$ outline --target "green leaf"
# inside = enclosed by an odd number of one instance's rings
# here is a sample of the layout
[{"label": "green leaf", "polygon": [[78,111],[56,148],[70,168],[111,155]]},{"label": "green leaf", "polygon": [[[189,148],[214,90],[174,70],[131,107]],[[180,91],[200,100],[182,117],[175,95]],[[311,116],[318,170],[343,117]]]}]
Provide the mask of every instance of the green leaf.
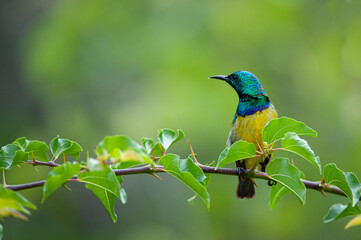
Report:
[{"label": "green leaf", "polygon": [[178,141],[179,141],[185,137],[185,136],[182,130],[178,129],[177,132],[177,133],[173,130],[164,128],[159,130],[158,139],[162,146],[166,149],[167,149],[173,144]]},{"label": "green leaf", "polygon": [[104,166],[106,167],[104,171],[97,171],[89,172],[91,171],[86,171],[80,174],[79,174],[78,178],[80,182],[84,182],[87,189],[91,190],[100,200],[114,222],[116,222],[117,216],[114,210],[114,206],[116,198],[121,198],[120,193],[120,185],[116,176],[112,170],[108,166]]},{"label": "green leaf", "polygon": [[35,158],[41,161],[49,161],[46,153],[49,149],[47,145],[43,142],[32,140],[30,141],[23,137],[16,140],[13,144],[9,144],[1,148],[0,153],[0,167],[3,167],[8,170],[14,166],[26,162],[27,160]]},{"label": "green leaf", "polygon": [[142,144],[145,149],[148,155],[149,154],[151,153],[153,148],[154,148],[154,141],[152,139],[148,138],[143,138],[142,139],[141,138]]},{"label": "green leaf", "polygon": [[349,186],[352,192],[353,198],[352,202],[353,201],[354,202],[353,206],[358,203],[359,199],[360,199],[361,191],[361,185],[355,174],[351,172],[345,172],[346,179]]},{"label": "green leaf", "polygon": [[299,199],[302,204],[305,204],[306,198],[306,188],[300,179],[301,177],[301,172],[297,168],[290,164],[289,159],[285,158],[278,158],[271,160],[268,164],[266,168],[266,172],[271,179],[277,181],[277,183],[282,185],[288,189]]},{"label": "green leaf", "polygon": [[317,136],[317,132],[303,123],[290,118],[284,117],[280,117],[282,118],[274,119],[272,120],[267,123],[263,130],[262,135],[263,140],[269,144],[271,144],[276,141],[283,138],[287,132],[293,132],[301,136],[308,136],[315,137]]},{"label": "green leaf", "polygon": [[346,173],[341,170],[337,168],[336,164],[332,163],[328,164],[324,167],[324,178],[327,184],[333,185],[336,186],[342,190],[345,194],[351,201],[352,202],[352,206],[355,206],[358,201],[359,201],[360,197],[360,191],[361,187],[360,183],[357,178],[353,173],[346,172]]},{"label": "green leaf", "polygon": [[154,142],[152,139],[148,138],[142,138],[142,142],[143,146],[146,150],[147,154],[148,154],[151,156],[160,157],[164,155],[165,151],[165,150],[162,145],[158,142],[154,144]]},{"label": "green leaf", "polygon": [[318,169],[320,173],[322,173],[320,161],[318,156],[315,156],[315,154],[308,144],[305,140],[300,138],[296,133],[292,132],[289,132],[285,134],[283,139],[282,140],[281,144],[285,151],[287,151],[295,153],[307,160],[314,165]]},{"label": "green leaf", "polygon": [[0,218],[8,216],[12,216],[20,218],[26,220],[27,218],[23,215],[20,213],[30,214],[30,213],[26,208],[36,209],[36,206],[34,205],[19,193],[13,191],[9,189],[7,189],[2,185],[0,185]]},{"label": "green leaf", "polygon": [[204,173],[200,167],[195,164],[193,159],[192,155],[188,155],[190,156],[186,159],[183,159],[179,161],[179,169],[183,172],[188,172],[192,174],[194,178],[196,178],[198,182],[205,186],[205,181],[206,177]]},{"label": "green leaf", "polygon": [[352,203],[347,204],[349,205],[337,204],[333,205],[330,209],[328,213],[326,215],[323,220],[324,223],[327,223],[343,217],[349,216],[356,215],[360,214],[361,212],[357,206],[352,206]]},{"label": "green leaf", "polygon": [[128,137],[121,135],[115,136],[109,136],[104,138],[104,140],[99,143],[97,150],[97,155],[101,160],[105,160],[109,158],[115,162],[120,162],[119,168],[129,168],[129,167],[141,164],[149,164],[154,165],[154,162],[151,160],[146,151],[143,147]]},{"label": "green leaf", "polygon": [[276,184],[271,187],[270,195],[270,199],[269,206],[270,204],[270,209],[273,210],[281,197],[285,195],[290,194],[291,192],[288,188],[281,184]]},{"label": "green leaf", "polygon": [[103,189],[94,185],[86,184],[86,188],[92,191],[95,196],[97,196],[102,203],[104,207],[110,216],[114,223],[117,221],[117,216],[115,212],[114,205],[115,207],[116,196],[110,192]]},{"label": "green leaf", "polygon": [[40,161],[46,162],[49,161],[48,157],[46,152],[50,149],[49,148],[47,144],[43,142],[35,140],[28,140],[24,137],[23,137],[15,140],[13,143],[14,144],[18,145],[24,152],[29,154],[29,158],[34,158],[39,160]]},{"label": "green leaf", "polygon": [[77,143],[73,141],[66,139],[59,138],[59,136],[55,137],[50,143],[50,148],[52,155],[53,153],[53,158],[51,159],[55,160],[59,158],[62,154],[74,156],[77,160],[78,159],[82,150],[81,146]]},{"label": "green leaf", "polygon": [[[270,195],[270,199],[269,206],[270,204],[270,209],[273,210],[282,196],[286,195],[291,194],[291,191],[287,188],[281,184],[276,184],[271,187]],[[305,177],[303,173],[301,171],[301,178],[304,179]]]},{"label": "green leaf", "polygon": [[[209,183],[211,174],[209,173],[204,173],[205,177],[205,179],[201,182],[200,183],[205,187],[207,187]],[[197,194],[187,200],[189,204],[193,205],[195,200],[198,195]],[[214,161],[212,163],[205,165],[207,166],[215,167],[213,166],[215,166],[215,162]],[[191,154],[190,154],[188,158],[193,159]]]},{"label": "green leaf", "polygon": [[165,171],[179,179],[182,182],[200,196],[206,205],[209,210],[210,206],[210,198],[209,194],[206,189],[205,186],[196,179],[195,176],[199,177],[198,172],[198,170],[194,170],[192,166],[191,170],[188,168],[186,168],[192,172],[184,171],[182,171],[180,167],[180,157],[177,155],[172,154],[168,154],[164,156],[159,160],[159,164],[163,165]]},{"label": "green leaf", "polygon": [[245,141],[240,140],[232,144],[231,147],[227,147],[220,155],[217,162],[216,169],[217,169],[227,164],[232,163],[238,160],[249,158],[253,157],[256,153],[256,149],[253,143],[249,143]]},{"label": "green leaf", "polygon": [[130,138],[126,136],[122,135],[117,135],[113,136],[108,136],[103,139],[98,145],[97,150],[97,154],[100,156],[107,154],[111,152],[115,149],[119,149],[120,151],[124,151],[129,149],[133,149],[134,151],[141,152],[145,152],[145,151],[142,146],[141,146]]},{"label": "green leaf", "polygon": [[107,166],[105,166],[105,170],[101,171],[86,171],[78,175],[78,180],[81,182],[101,188],[109,192],[118,197],[120,197],[120,186],[117,178],[114,172]]},{"label": "green leaf", "polygon": [[78,174],[81,169],[80,165],[76,162],[70,163],[71,162],[66,162],[65,164],[55,167],[49,174],[43,187],[43,194],[42,203],[44,202],[47,197],[59,187],[64,184],[67,180],[71,178],[75,175]]},{"label": "green leaf", "polygon": [[15,153],[11,167],[15,166],[19,164],[27,162],[28,159],[29,161],[29,154],[24,152],[25,151],[19,150]]},{"label": "green leaf", "polygon": [[2,167],[6,169],[10,169],[13,165],[13,160],[16,153],[16,152],[20,150],[20,147],[14,144],[10,144],[3,146],[0,151],[0,167]]},{"label": "green leaf", "polygon": [[154,162],[150,158],[143,147],[128,137],[121,135],[111,136],[105,137],[103,141],[99,143],[97,150],[97,155],[101,160],[105,160],[109,158],[115,162],[121,162],[119,168],[127,168],[135,165],[142,164],[149,164],[154,165]]}]

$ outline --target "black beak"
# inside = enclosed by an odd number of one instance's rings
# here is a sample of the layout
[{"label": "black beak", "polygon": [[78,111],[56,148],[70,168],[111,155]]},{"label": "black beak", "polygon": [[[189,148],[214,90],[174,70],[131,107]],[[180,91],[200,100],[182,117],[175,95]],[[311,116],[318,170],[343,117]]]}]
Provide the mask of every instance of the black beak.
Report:
[{"label": "black beak", "polygon": [[217,79],[226,81],[230,80],[228,78],[228,76],[224,75],[217,75],[209,77],[209,78],[213,79]]}]

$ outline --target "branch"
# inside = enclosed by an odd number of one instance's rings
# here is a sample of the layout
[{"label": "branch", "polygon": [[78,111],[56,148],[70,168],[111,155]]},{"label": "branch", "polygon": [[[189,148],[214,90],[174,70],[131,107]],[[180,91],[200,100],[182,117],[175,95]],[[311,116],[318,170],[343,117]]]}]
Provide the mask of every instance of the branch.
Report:
[{"label": "branch", "polygon": [[28,160],[28,161],[24,163],[29,164],[34,166],[38,165],[42,165],[51,167],[55,167],[60,166],[60,165],[56,163],[51,161],[47,162],[43,162],[35,160]]},{"label": "branch", "polygon": [[[164,169],[161,167],[154,169],[149,166],[144,166],[140,167],[137,167],[125,169],[117,169],[113,171],[117,175],[122,175],[145,174],[143,173],[149,174],[153,174],[159,172],[164,172]],[[301,179],[306,188],[312,189],[321,192],[326,192],[342,196],[346,196],[340,189],[334,186],[325,186],[320,182],[314,182],[306,180]],[[225,175],[237,175],[238,174],[236,169],[222,168],[216,169],[212,167],[201,165],[199,163],[199,167],[203,170],[204,173],[218,174]],[[22,184],[16,185],[6,185],[5,187],[12,190],[16,191],[28,189],[43,186],[46,180],[41,180],[43,181],[39,181]],[[270,178],[265,172],[255,171],[251,177],[266,180],[270,180]],[[59,164],[47,162],[43,164],[40,162],[36,162],[36,164],[50,166],[54,167]],[[68,182],[76,180],[78,176],[74,176],[74,177],[68,180]],[[29,164],[33,164],[33,162],[29,160]],[[244,175],[248,174],[247,170]]]}]

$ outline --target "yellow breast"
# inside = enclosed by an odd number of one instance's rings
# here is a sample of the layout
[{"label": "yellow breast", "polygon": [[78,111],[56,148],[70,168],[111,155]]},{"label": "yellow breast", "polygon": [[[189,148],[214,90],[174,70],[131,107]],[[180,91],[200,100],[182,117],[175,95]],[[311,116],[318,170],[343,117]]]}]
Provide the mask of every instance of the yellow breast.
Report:
[{"label": "yellow breast", "polygon": [[[271,103],[270,107],[262,111],[259,111],[252,115],[248,115],[244,117],[238,115],[230,132],[227,144],[230,145],[239,140],[243,140],[255,144],[257,150],[263,150],[262,131],[264,127],[269,121],[278,117],[275,107]],[[254,159],[246,161],[246,168],[252,167],[255,161]]]}]

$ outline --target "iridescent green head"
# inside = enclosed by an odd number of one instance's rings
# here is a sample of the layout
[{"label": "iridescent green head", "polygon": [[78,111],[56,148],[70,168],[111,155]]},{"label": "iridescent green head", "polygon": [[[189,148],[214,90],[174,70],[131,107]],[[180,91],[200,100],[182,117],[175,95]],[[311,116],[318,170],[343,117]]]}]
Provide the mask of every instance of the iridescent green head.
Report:
[{"label": "iridescent green head", "polygon": [[227,76],[223,75],[218,75],[210,77],[211,78],[223,80],[230,84],[236,91],[241,98],[241,95],[248,95],[252,97],[255,97],[268,96],[267,94],[262,87],[259,80],[258,79],[255,75],[249,72],[245,71],[237,71]]},{"label": "iridescent green head", "polygon": [[257,111],[261,111],[269,107],[271,103],[267,94],[262,87],[257,77],[253,74],[249,72],[245,71],[238,71],[228,75],[218,75],[210,77],[211,78],[223,80],[230,84],[236,91],[239,96],[239,105],[238,103],[236,114],[242,116],[251,115],[257,112]]}]

